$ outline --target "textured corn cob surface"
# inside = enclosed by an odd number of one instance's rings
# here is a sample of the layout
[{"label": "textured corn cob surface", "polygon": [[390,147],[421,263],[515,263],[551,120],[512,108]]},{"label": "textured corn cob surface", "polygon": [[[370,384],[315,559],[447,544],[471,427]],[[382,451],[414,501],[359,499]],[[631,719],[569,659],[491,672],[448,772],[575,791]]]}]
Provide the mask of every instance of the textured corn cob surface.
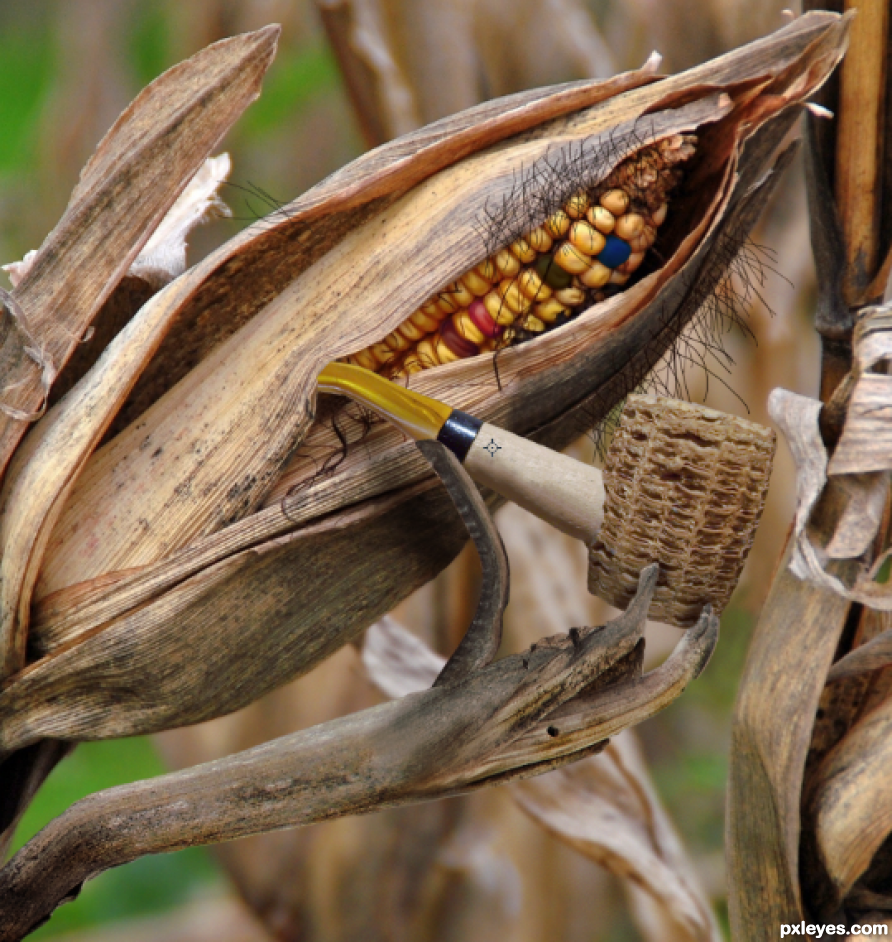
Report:
[{"label": "textured corn cob surface", "polygon": [[641,568],[655,561],[660,563],[660,579],[648,617],[682,627],[693,626],[707,602],[721,613],[737,583],[763,511],[776,443],[775,432],[760,425],[694,404],[651,396],[630,395],[605,462],[604,481],[606,495],[604,524],[589,554],[589,591],[624,610],[635,595]]},{"label": "textured corn cob surface", "polygon": [[622,288],[642,263],[668,213],[668,203],[683,174],[683,164],[695,153],[696,139],[694,135],[673,135],[650,145],[623,161],[601,183],[573,195],[541,224],[485,260],[433,296],[383,340],[347,358],[348,362],[395,378],[526,340],[563,323]]}]

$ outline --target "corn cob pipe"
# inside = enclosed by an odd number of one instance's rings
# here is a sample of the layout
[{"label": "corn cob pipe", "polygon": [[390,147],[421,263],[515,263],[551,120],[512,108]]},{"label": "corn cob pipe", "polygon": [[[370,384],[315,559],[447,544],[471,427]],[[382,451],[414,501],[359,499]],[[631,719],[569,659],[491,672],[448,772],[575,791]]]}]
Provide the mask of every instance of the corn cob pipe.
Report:
[{"label": "corn cob pipe", "polygon": [[695,623],[705,603],[721,612],[736,585],[762,515],[775,447],[775,433],[756,424],[700,406],[647,396],[630,396],[606,461],[604,472],[529,441],[353,365],[333,363],[319,374],[319,390],[347,395],[380,412],[413,439],[438,439],[460,459],[471,477],[590,546],[589,590],[618,607],[626,607],[633,596],[641,568],[654,561],[661,563],[661,579],[650,610],[651,617],[685,628]]},{"label": "corn cob pipe", "polygon": [[668,213],[668,202],[682,176],[682,166],[695,152],[696,138],[692,135],[673,135],[645,148],[620,163],[606,179],[589,190],[579,190],[541,224],[485,260],[432,297],[383,340],[347,358],[346,362],[396,378],[524,340],[560,325],[623,286],[642,263]]}]

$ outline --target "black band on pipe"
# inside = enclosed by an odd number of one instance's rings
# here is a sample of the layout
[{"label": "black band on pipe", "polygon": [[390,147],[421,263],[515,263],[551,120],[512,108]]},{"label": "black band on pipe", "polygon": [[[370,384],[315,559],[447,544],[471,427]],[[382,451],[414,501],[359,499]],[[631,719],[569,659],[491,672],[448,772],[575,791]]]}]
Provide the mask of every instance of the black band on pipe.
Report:
[{"label": "black band on pipe", "polygon": [[443,425],[436,439],[445,446],[463,463],[482,425],[482,421],[455,408]]}]

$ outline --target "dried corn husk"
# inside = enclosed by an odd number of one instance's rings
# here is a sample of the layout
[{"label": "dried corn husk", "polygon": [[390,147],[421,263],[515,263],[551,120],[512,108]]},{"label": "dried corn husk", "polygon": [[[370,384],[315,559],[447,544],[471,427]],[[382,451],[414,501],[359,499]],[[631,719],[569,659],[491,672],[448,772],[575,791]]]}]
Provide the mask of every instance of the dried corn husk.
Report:
[{"label": "dried corn husk", "polygon": [[[604,173],[622,157],[623,133],[633,133],[638,145],[658,137],[696,129],[705,155],[674,220],[674,251],[660,270],[562,330],[500,355],[498,384],[488,355],[423,374],[416,388],[554,446],[562,446],[638,383],[709,294],[773,187],[775,152],[809,94],[824,80],[845,46],[846,22],[832,15],[812,14],[750,47],[660,83],[648,72],[521,95],[476,108],[372,152],[180,277],[147,303],[77,387],[40,422],[6,478],[3,521],[3,649],[9,680],[0,695],[0,751],[14,750],[45,737],[72,739],[125,735],[187,724],[235,709],[317,663],[445,565],[465,538],[443,493],[413,449],[389,429],[378,428],[330,476],[317,480],[307,458],[290,459],[297,446],[327,450],[332,432],[312,423],[314,376],[326,362],[385,336],[428,296],[486,255],[472,231],[487,202],[511,193],[518,168],[540,157],[610,142]],[[83,463],[117,411],[120,434]],[[26,642],[37,659],[24,668]],[[293,498],[283,498],[297,484],[307,485]]]}]

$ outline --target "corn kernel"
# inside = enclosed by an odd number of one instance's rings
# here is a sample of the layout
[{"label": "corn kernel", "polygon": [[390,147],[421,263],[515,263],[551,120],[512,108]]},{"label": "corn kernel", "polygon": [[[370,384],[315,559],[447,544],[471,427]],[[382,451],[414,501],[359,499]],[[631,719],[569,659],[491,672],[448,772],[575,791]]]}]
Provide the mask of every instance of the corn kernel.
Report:
[{"label": "corn kernel", "polygon": [[602,194],[599,201],[601,205],[616,217],[620,216],[626,212],[629,204],[629,198],[626,193],[618,189],[613,189]]},{"label": "corn kernel", "polygon": [[409,321],[425,334],[435,331],[443,318],[436,306],[432,306],[434,311],[436,311],[436,316],[430,315],[426,309],[429,305],[424,305],[409,318]]},{"label": "corn kernel", "polygon": [[493,290],[482,299],[490,318],[497,324],[504,327],[513,323],[517,314],[504,301],[497,290]]},{"label": "corn kernel", "polygon": [[544,222],[543,227],[546,231],[554,240],[563,237],[570,227],[571,221],[566,212],[562,209],[558,209]]},{"label": "corn kernel", "polygon": [[521,314],[526,312],[530,308],[531,304],[530,300],[521,292],[517,279],[506,279],[499,283],[495,290],[509,308],[516,314]]},{"label": "corn kernel", "polygon": [[568,240],[578,250],[588,256],[596,256],[604,249],[606,242],[605,236],[589,223],[582,219],[573,223],[569,231]]},{"label": "corn kernel", "polygon": [[581,219],[585,214],[589,206],[589,198],[585,192],[580,192],[570,197],[564,205],[564,210],[571,219]]},{"label": "corn kernel", "polygon": [[640,235],[644,228],[645,222],[643,217],[636,213],[627,213],[616,220],[615,233],[618,237],[628,241],[635,238]]},{"label": "corn kernel", "polygon": [[423,371],[424,368],[416,352],[411,352],[406,355],[403,361],[401,370],[404,374],[409,375]]},{"label": "corn kernel", "polygon": [[586,215],[590,223],[600,232],[606,235],[611,233],[614,229],[616,220],[612,213],[601,205],[596,205],[589,208]]},{"label": "corn kernel", "polygon": [[622,286],[626,284],[631,276],[617,270],[612,273],[608,283],[612,285]]},{"label": "corn kernel", "polygon": [[575,286],[570,287],[554,293],[554,298],[566,307],[570,308],[580,305],[585,299],[585,292],[581,289]]},{"label": "corn kernel", "polygon": [[419,309],[419,312],[439,323],[446,315],[439,307],[436,296],[425,302]]},{"label": "corn kernel", "polygon": [[453,317],[453,324],[461,337],[477,345],[481,344],[486,338],[473,321],[467,311],[463,311]]},{"label": "corn kernel", "polygon": [[474,299],[473,293],[460,281],[456,281],[447,286],[444,292],[445,295],[455,302],[458,308],[467,308]]},{"label": "corn kernel", "polygon": [[378,361],[369,349],[364,349],[352,355],[351,359],[356,365],[369,370],[375,370],[378,365]]},{"label": "corn kernel", "polygon": [[435,298],[437,308],[439,312],[439,319],[442,320],[446,317],[456,312],[460,307],[459,303],[449,294],[444,291]]},{"label": "corn kernel", "polygon": [[577,274],[585,270],[589,265],[589,258],[582,254],[570,242],[563,242],[554,253],[553,257],[555,262],[566,271],[572,274]]},{"label": "corn kernel", "polygon": [[434,348],[437,359],[440,364],[444,364],[456,361],[461,358],[452,351],[441,337],[437,335],[434,341]]},{"label": "corn kernel", "polygon": [[565,306],[559,301],[553,297],[545,301],[535,305],[533,310],[536,316],[542,321],[546,323],[552,323],[561,315],[567,312]]},{"label": "corn kernel", "polygon": [[408,318],[397,330],[408,342],[413,343],[423,338],[429,331],[424,330],[415,323],[412,318]]},{"label": "corn kernel", "polygon": [[526,317],[523,324],[524,329],[532,332],[539,333],[545,331],[545,323],[537,317],[531,314]]},{"label": "corn kernel", "polygon": [[489,291],[492,283],[483,278],[473,269],[462,276],[461,281],[475,297],[481,297]]},{"label": "corn kernel", "polygon": [[379,342],[372,345],[368,348],[372,355],[375,359],[377,364],[383,364],[389,362],[393,357],[393,350],[384,342]]},{"label": "corn kernel", "polygon": [[530,245],[525,238],[521,237],[510,246],[510,250],[521,263],[526,264],[533,262],[536,258],[538,253]]},{"label": "corn kernel", "polygon": [[543,301],[549,298],[552,293],[552,289],[544,282],[535,269],[529,268],[523,270],[516,281],[520,291],[525,297],[532,301]]},{"label": "corn kernel", "polygon": [[499,278],[499,273],[493,258],[487,258],[473,269],[480,277],[485,279],[491,284],[495,283]]},{"label": "corn kernel", "polygon": [[597,260],[593,260],[590,268],[578,276],[583,285],[588,288],[595,289],[599,288],[607,284],[612,273],[610,269]]},{"label": "corn kernel", "polygon": [[540,226],[528,233],[524,238],[531,248],[538,253],[544,253],[549,252],[553,244],[553,239],[544,226]]},{"label": "corn kernel", "polygon": [[630,275],[636,271],[643,261],[645,254],[644,252],[633,252],[625,263],[617,268],[616,271],[622,274]]},{"label": "corn kernel", "polygon": [[429,368],[439,364],[436,354],[433,342],[433,338],[426,338],[419,343],[416,349],[416,355],[424,368]]},{"label": "corn kernel", "polygon": [[521,265],[517,258],[507,249],[503,249],[496,254],[494,258],[495,265],[500,276],[504,278],[511,278],[519,273]]}]

